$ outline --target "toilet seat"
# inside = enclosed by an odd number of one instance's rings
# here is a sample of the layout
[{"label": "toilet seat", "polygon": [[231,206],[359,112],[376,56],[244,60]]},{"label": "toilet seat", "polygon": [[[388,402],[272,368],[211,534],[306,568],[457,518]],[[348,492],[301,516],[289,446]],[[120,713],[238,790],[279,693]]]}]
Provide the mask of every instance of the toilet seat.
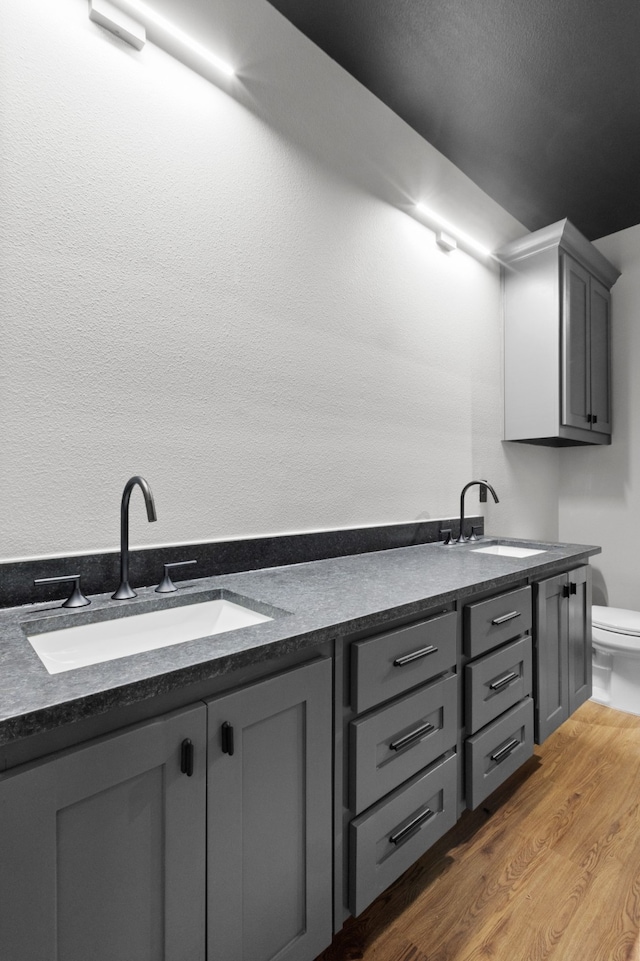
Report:
[{"label": "toilet seat", "polygon": [[636,636],[640,636],[640,612],[622,609],[594,605],[592,608],[592,625],[605,630]]},{"label": "toilet seat", "polygon": [[606,650],[614,650],[629,653],[640,653],[640,612],[594,605],[592,609],[593,641],[599,647]]}]

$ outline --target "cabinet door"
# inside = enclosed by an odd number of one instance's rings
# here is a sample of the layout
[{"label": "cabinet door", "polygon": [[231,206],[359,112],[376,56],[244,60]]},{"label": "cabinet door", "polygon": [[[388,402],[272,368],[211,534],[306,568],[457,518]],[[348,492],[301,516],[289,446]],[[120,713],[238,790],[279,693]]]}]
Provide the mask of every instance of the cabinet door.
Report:
[{"label": "cabinet door", "polygon": [[[202,704],[97,740],[0,776],[0,957],[12,961],[199,961],[204,958],[206,710]],[[181,744],[188,738],[194,747],[194,769],[191,777],[181,771]]]},{"label": "cabinet door", "polygon": [[534,655],[535,741],[540,745],[569,715],[568,642],[565,589],[567,585],[567,574],[562,574],[539,582],[536,586],[536,615]]},{"label": "cabinet door", "polygon": [[569,694],[569,714],[571,714],[592,695],[591,611],[591,569],[587,566],[569,572],[568,633],[568,672]]},{"label": "cabinet door", "polygon": [[591,277],[590,294],[591,380],[591,428],[600,432],[610,434],[612,429],[611,404],[611,365],[610,294],[606,287]]},{"label": "cabinet door", "polygon": [[589,321],[590,299],[590,274],[568,255],[562,254],[563,307],[562,312],[562,424],[569,426],[589,429],[591,408]]},{"label": "cabinet door", "polygon": [[330,660],[320,660],[209,701],[208,878],[208,960],[216,961],[312,961],[332,939],[332,672]]}]

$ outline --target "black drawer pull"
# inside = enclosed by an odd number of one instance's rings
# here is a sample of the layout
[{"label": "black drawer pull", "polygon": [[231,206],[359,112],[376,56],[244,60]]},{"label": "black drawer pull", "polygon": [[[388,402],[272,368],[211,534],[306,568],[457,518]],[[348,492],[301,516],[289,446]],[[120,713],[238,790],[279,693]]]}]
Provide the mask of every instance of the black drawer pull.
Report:
[{"label": "black drawer pull", "polygon": [[513,611],[506,614],[496,618],[491,621],[492,625],[498,626],[511,620],[517,618],[521,616],[521,612],[517,611]]},{"label": "black drawer pull", "polygon": [[499,679],[489,684],[489,688],[495,691],[500,689],[513,680],[520,678],[520,674],[516,672],[511,672]]},{"label": "black drawer pull", "polygon": [[389,748],[394,751],[398,751],[415,741],[419,739],[426,734],[435,729],[434,725],[430,723],[426,723],[413,731],[394,742],[390,743]]},{"label": "black drawer pull", "polygon": [[427,656],[438,651],[438,648],[434,646],[430,646],[396,658],[393,662],[393,666],[402,666],[416,660]]},{"label": "black drawer pull", "polygon": [[396,833],[389,836],[390,843],[397,845],[401,843],[418,830],[421,825],[428,819],[433,816],[435,812],[427,808],[423,813],[412,819],[406,826]]},{"label": "black drawer pull", "polygon": [[233,727],[230,723],[225,721],[221,727],[221,746],[222,752],[227,754],[232,757],[234,753],[234,734]]},{"label": "black drawer pull", "polygon": [[184,739],[181,745],[181,772],[185,774],[189,777],[193,776],[194,766],[194,747],[192,741],[189,739]]},{"label": "black drawer pull", "polygon": [[512,752],[521,742],[517,739],[513,739],[502,749],[491,756],[491,760],[499,763],[508,757]]}]

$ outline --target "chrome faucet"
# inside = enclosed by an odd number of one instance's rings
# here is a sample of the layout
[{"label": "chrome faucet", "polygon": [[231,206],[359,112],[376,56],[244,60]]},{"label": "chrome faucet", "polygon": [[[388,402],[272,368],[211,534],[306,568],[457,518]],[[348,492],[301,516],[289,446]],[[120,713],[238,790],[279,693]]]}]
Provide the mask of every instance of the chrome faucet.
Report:
[{"label": "chrome faucet", "polygon": [[478,485],[485,490],[489,490],[493,497],[495,503],[499,503],[499,499],[491,484],[484,480],[472,481],[465,485],[461,492],[460,503],[460,520],[459,535],[456,540],[456,544],[461,544],[467,542],[464,533],[465,511],[464,499],[466,492],[470,487]]},{"label": "chrome faucet", "polygon": [[112,595],[112,599],[128,599],[137,596],[135,591],[131,587],[128,579],[129,557],[129,503],[133,487],[137,485],[141,488],[144,498],[149,522],[155,522],[157,518],[153,496],[149,485],[145,479],[137,475],[130,478],[124,488],[121,503],[121,540],[120,563],[120,584],[116,592]]}]

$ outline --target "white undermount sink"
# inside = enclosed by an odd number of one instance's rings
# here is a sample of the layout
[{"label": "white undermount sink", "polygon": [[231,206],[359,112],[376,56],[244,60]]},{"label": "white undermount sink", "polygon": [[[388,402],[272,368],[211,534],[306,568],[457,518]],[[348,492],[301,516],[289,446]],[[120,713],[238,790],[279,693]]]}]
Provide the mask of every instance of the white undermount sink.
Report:
[{"label": "white undermount sink", "polygon": [[42,621],[25,626],[28,640],[51,675],[122,657],[226,632],[272,620],[271,617],[224,598],[217,598],[134,614],[40,632],[42,628]]},{"label": "white undermount sink", "polygon": [[510,545],[495,544],[489,546],[478,548],[474,548],[472,552],[489,554],[519,558],[523,558],[546,552],[544,549],[523,548]]}]

